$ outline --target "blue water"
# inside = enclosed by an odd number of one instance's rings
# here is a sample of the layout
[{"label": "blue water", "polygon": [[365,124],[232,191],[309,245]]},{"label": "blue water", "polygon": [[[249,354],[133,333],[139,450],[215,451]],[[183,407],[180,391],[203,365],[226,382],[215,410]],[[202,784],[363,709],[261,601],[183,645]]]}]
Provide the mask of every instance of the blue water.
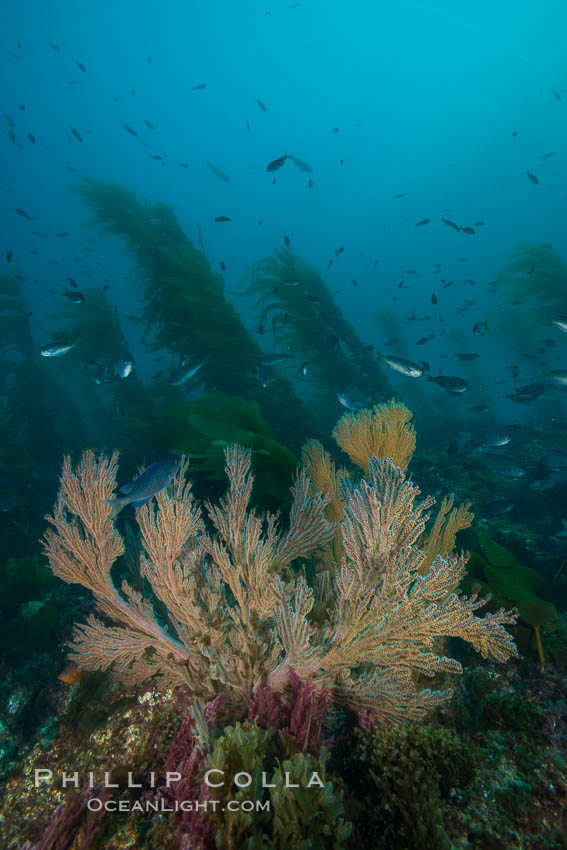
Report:
[{"label": "blue water", "polygon": [[[533,416],[504,398],[512,389],[506,368],[519,354],[496,328],[507,301],[486,289],[521,243],[549,243],[565,257],[565,146],[567,103],[567,66],[564,60],[567,9],[560,2],[479,2],[465,6],[443,1],[399,0],[391,3],[265,2],[26,3],[4,10],[0,39],[3,111],[13,118],[16,144],[1,132],[2,185],[1,232],[2,272],[19,271],[34,310],[33,329],[40,344],[58,324],[62,286],[70,276],[82,286],[108,283],[130,343],[145,369],[139,328],[127,318],[138,310],[129,275],[131,265],[120,242],[96,237],[84,226],[90,216],[69,188],[81,175],[133,187],[139,198],[170,203],[190,239],[197,241],[197,220],[202,229],[206,254],[213,268],[225,261],[227,292],[238,291],[249,267],[289,236],[293,251],[322,274],[343,311],[365,341],[382,351],[388,328],[377,316],[387,307],[401,320],[405,338],[389,352],[429,361],[433,374],[468,374],[453,356],[465,342],[483,358],[475,364],[476,390],[488,391],[501,419]],[[275,174],[265,172],[268,163],[288,151],[313,166],[313,174],[302,173],[290,160]],[[544,364],[521,363],[521,384],[538,378],[543,368],[559,368],[560,351]],[[467,227],[483,219],[474,236],[455,232],[441,222],[442,216]],[[488,319],[490,331],[484,339],[472,335],[473,324]],[[410,392],[407,379],[387,372],[399,393]],[[231,183],[221,181],[206,165],[207,160],[228,174]],[[537,332],[564,344],[560,331],[541,327]],[[434,332],[436,338],[416,349],[417,339]],[[36,221],[23,220],[12,207],[24,208]],[[70,124],[82,135],[82,144],[70,134]],[[458,315],[466,297],[476,303]],[[437,398],[442,391],[432,385],[425,390]],[[538,176],[539,186],[527,179],[526,170]],[[214,223],[218,215],[230,216],[232,222]],[[13,250],[12,266],[5,264],[6,251]],[[48,234],[48,239],[30,235],[34,229]],[[456,282],[444,290],[438,278]],[[125,122],[139,134],[135,137],[123,129]],[[345,245],[338,263],[334,249]],[[419,320],[405,324],[413,310]]]}]

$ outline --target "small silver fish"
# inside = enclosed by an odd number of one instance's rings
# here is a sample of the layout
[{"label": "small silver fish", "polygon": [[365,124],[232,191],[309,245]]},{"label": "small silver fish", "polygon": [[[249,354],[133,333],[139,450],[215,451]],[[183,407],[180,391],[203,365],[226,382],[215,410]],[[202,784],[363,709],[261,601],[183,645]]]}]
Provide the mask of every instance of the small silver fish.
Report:
[{"label": "small silver fish", "polygon": [[312,173],[313,171],[312,167],[308,164],[297,157],[293,156],[294,155],[289,155],[289,157],[298,168],[303,171],[307,173]]},{"label": "small silver fish", "polygon": [[263,388],[265,388],[271,383],[277,379],[275,375],[270,375],[267,370],[262,368],[259,372],[259,379]]},{"label": "small silver fish", "polygon": [[78,304],[82,304],[85,300],[85,296],[81,292],[69,290],[70,289],[65,288],[62,293],[63,296],[67,298],[73,303]]},{"label": "small silver fish", "polygon": [[391,355],[382,355],[382,360],[395,371],[407,376],[416,378],[423,376],[423,368],[418,364],[407,359]]},{"label": "small silver fish", "polygon": [[488,321],[478,321],[473,327],[473,334],[481,336],[484,336],[484,332],[488,331]]},{"label": "small silver fish", "polygon": [[484,464],[488,466],[495,471],[509,478],[519,478],[526,475],[526,469],[513,459],[501,454],[484,452],[479,455],[479,459]]},{"label": "small silver fish", "polygon": [[134,367],[134,363],[132,355],[127,351],[120,359],[116,364],[115,369],[117,374],[119,378],[123,379],[128,377],[132,372]]},{"label": "small silver fish", "polygon": [[464,392],[470,388],[469,384],[465,379],[455,376],[448,376],[441,375],[437,376],[429,376],[425,379],[429,382],[433,382],[448,392],[455,393],[455,394]]},{"label": "small silver fish", "polygon": [[512,440],[512,436],[506,431],[497,432],[487,435],[484,440],[480,445],[480,450],[483,451],[490,448],[498,448],[509,444]]},{"label": "small silver fish", "polygon": [[189,360],[183,360],[179,366],[174,371],[171,375],[168,382],[170,386],[179,386],[185,383],[196,375],[206,363],[208,358],[193,366]]},{"label": "small silver fish", "polygon": [[274,366],[287,360],[293,359],[293,355],[284,353],[280,354],[277,353],[275,354],[266,355],[261,361],[261,366],[264,367]]},{"label": "small silver fish", "polygon": [[514,507],[514,503],[504,499],[500,499],[479,506],[484,518],[491,518],[503,515],[511,511]]},{"label": "small silver fish", "polygon": [[226,173],[216,166],[209,161],[207,161],[206,164],[213,173],[218,177],[225,182],[231,182],[229,177]]},{"label": "small silver fish", "polygon": [[567,386],[567,369],[554,369],[545,375],[556,383],[562,386]]},{"label": "small silver fish", "polygon": [[46,357],[57,357],[63,355],[76,347],[76,343],[54,343],[43,347],[40,351],[41,356]]},{"label": "small silver fish", "polygon": [[337,392],[336,396],[341,405],[347,409],[353,411],[361,410],[365,405],[365,401],[362,397],[362,393],[358,392],[355,390],[346,390],[341,392]]}]

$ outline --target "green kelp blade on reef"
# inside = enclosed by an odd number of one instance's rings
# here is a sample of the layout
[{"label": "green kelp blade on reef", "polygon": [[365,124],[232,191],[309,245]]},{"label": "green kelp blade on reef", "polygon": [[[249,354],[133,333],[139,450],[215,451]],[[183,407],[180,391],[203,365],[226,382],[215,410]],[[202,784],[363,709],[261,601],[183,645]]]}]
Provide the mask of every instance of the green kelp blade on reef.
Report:
[{"label": "green kelp blade on reef", "polygon": [[167,402],[154,426],[154,436],[173,452],[187,454],[191,459],[191,468],[212,480],[225,481],[224,445],[236,442],[252,449],[255,460],[255,473],[257,477],[254,492],[259,504],[267,495],[271,508],[289,502],[289,492],[298,462],[294,454],[284,445],[275,439],[258,403],[220,393],[213,393],[195,401],[180,400]]},{"label": "green kelp blade on reef", "polygon": [[478,540],[482,554],[473,552],[467,566],[468,574],[465,587],[481,584],[483,592],[491,594],[495,606],[503,605],[508,608],[516,607],[522,620],[529,625],[556,628],[561,622],[557,609],[551,600],[551,592],[543,576],[535,570],[520,562],[512,552],[495,541],[483,532],[478,531]]},{"label": "green kelp blade on reef", "polygon": [[209,463],[202,463],[198,468],[211,470],[214,476],[223,479],[221,469],[224,470],[224,450],[227,445],[237,443],[252,450],[258,491],[278,501],[287,502],[290,498],[290,488],[293,483],[293,476],[299,460],[285,446],[268,436],[239,428],[227,422],[220,422],[193,413],[188,419],[190,425],[201,435],[209,438]]}]

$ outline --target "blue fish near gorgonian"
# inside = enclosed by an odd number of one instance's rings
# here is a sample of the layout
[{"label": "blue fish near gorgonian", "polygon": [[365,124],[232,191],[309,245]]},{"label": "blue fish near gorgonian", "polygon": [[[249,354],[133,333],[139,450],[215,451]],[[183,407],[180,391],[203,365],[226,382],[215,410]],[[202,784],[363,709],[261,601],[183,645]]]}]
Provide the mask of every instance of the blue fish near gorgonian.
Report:
[{"label": "blue fish near gorgonian", "polygon": [[169,485],[179,468],[179,458],[170,456],[153,463],[144,470],[139,476],[129,483],[119,488],[120,493],[124,495],[117,498],[105,501],[111,505],[111,518],[115,517],[126,505],[131,504],[136,508],[143,505],[153,496]]}]

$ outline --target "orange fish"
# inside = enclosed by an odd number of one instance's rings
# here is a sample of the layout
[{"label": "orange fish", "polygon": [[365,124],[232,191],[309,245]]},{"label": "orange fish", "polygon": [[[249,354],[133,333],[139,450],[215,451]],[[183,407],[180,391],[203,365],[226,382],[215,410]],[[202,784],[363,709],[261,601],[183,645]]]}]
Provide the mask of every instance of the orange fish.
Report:
[{"label": "orange fish", "polygon": [[79,685],[83,676],[83,672],[74,661],[72,661],[67,664],[57,678],[69,685]]}]

